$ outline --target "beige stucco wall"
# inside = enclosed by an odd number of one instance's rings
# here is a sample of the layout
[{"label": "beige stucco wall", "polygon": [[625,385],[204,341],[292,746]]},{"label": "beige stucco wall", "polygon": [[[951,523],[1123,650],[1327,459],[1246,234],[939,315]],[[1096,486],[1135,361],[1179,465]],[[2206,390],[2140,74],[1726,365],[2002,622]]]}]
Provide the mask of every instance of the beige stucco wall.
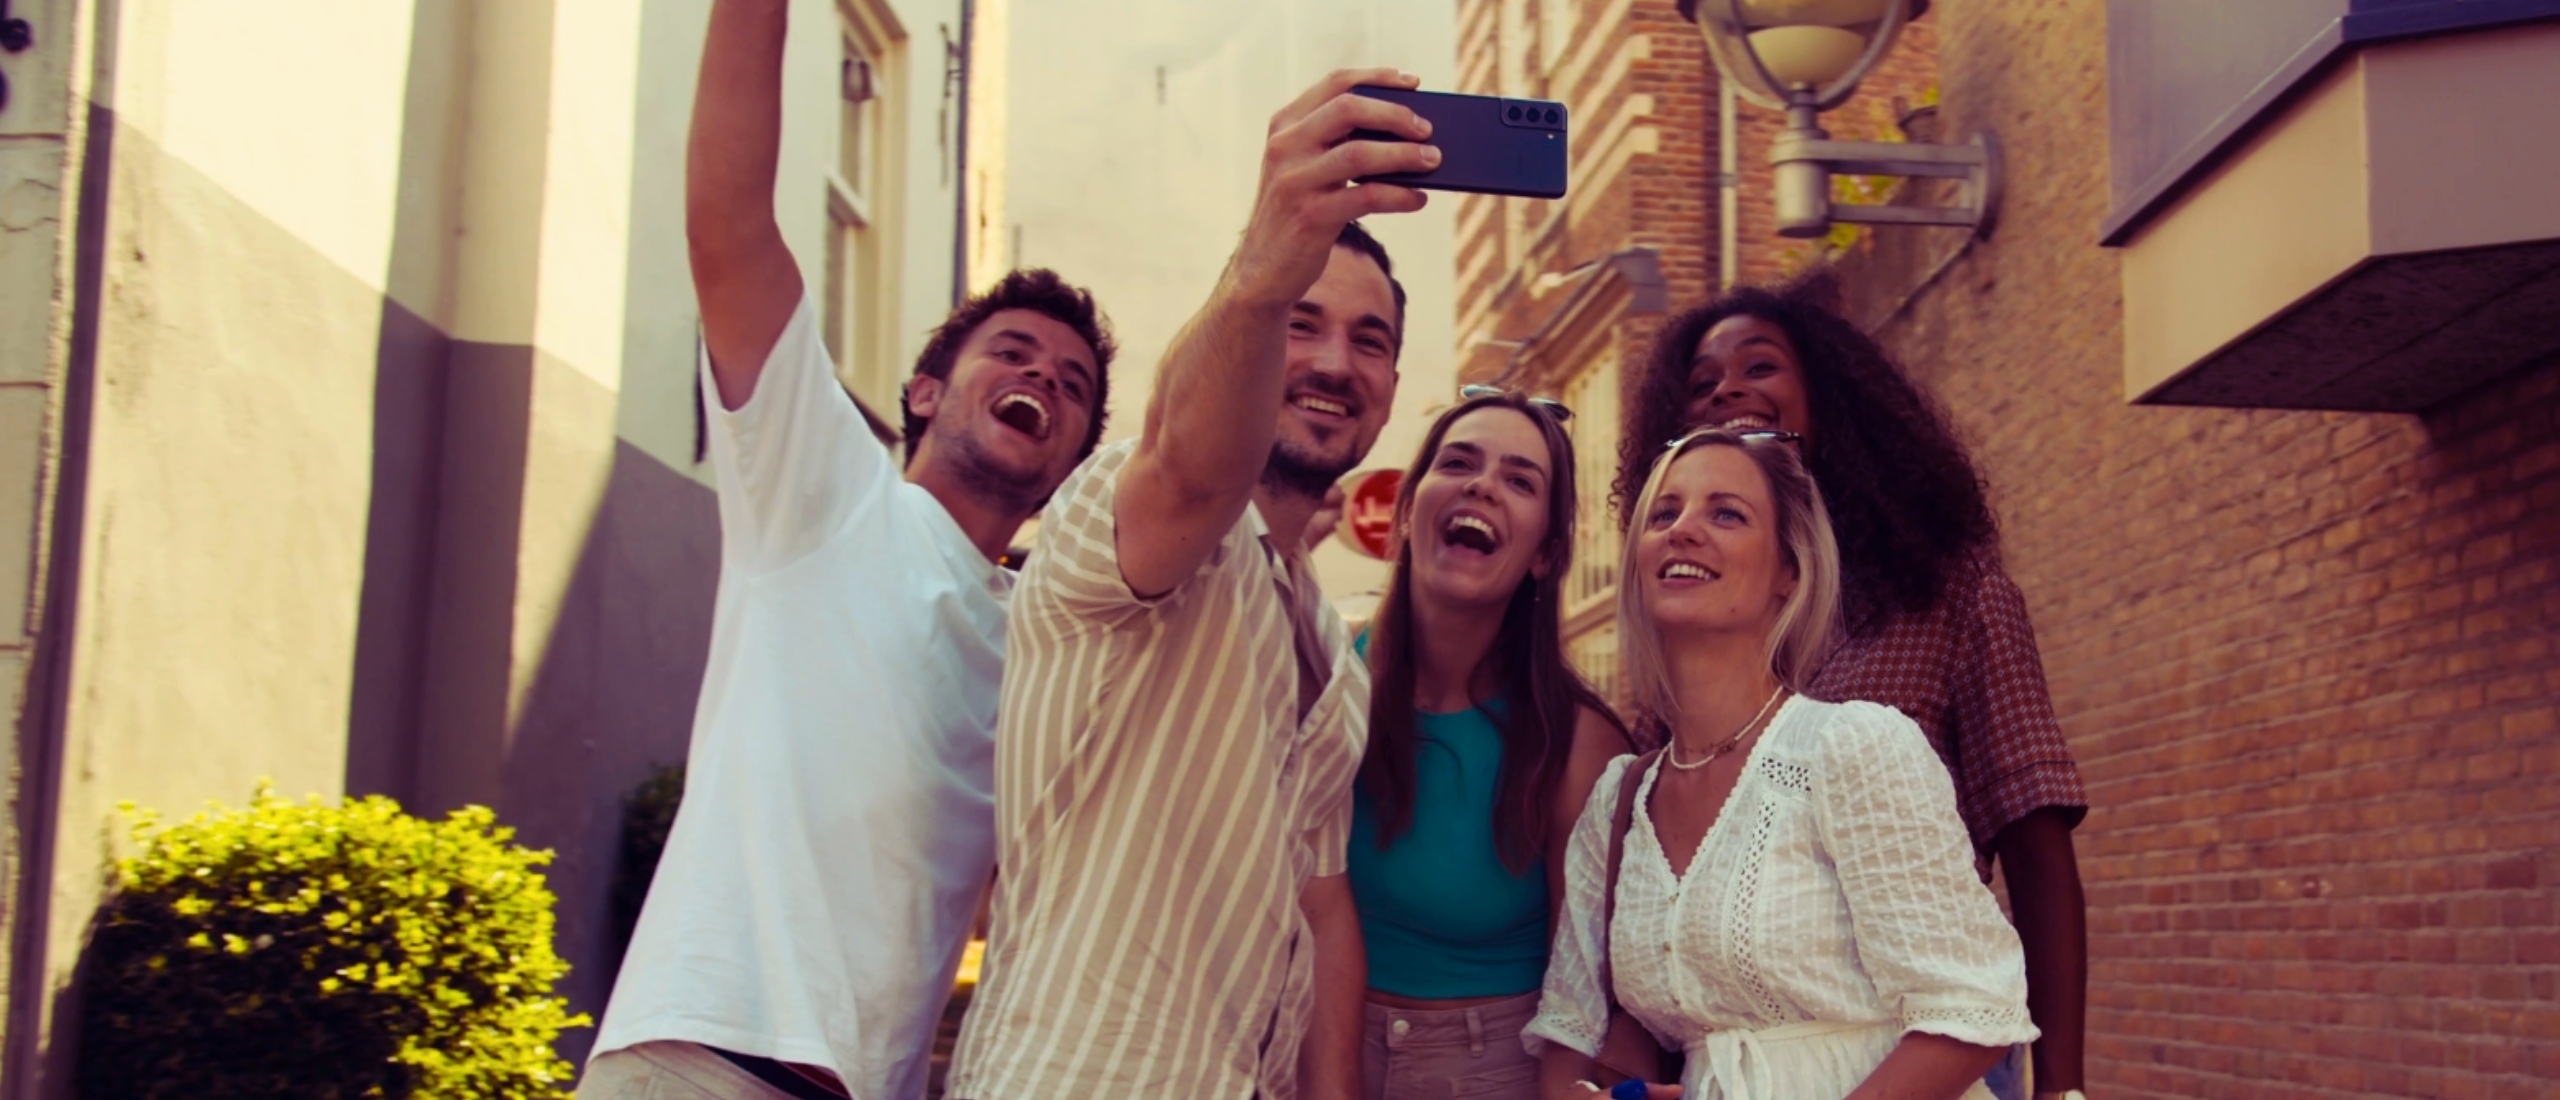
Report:
[{"label": "beige stucco wall", "polygon": [[[1136,433],[1165,344],[1206,297],[1232,250],[1252,203],[1269,116],[1325,73],[1340,67],[1395,66],[1420,75],[1424,87],[1446,91],[1456,85],[1456,6],[1375,0],[1295,0],[1250,6],[1145,0],[1104,21],[1077,5],[1015,5],[1010,13],[1005,232],[1020,228],[1022,265],[1055,267],[1067,280],[1090,287],[1115,324],[1123,352],[1113,378],[1111,437]],[[1454,398],[1454,227],[1457,196],[1439,193],[1422,213],[1372,219],[1369,227],[1387,248],[1410,298],[1399,388],[1392,416],[1367,465],[1407,466],[1431,419]],[[1326,544],[1313,555],[1320,584],[1348,613],[1361,614],[1384,584],[1386,567],[1337,544]]]},{"label": "beige stucco wall", "polygon": [[[75,964],[125,799],[171,813],[243,799],[263,776],[289,794],[389,791],[425,813],[472,801],[493,804],[526,842],[557,849],[562,943],[578,1008],[600,1010],[614,961],[602,913],[623,796],[653,764],[682,759],[707,632],[718,545],[707,467],[695,466],[692,367],[697,319],[682,245],[682,150],[708,0],[268,0],[253,19],[217,4],[129,2],[107,6],[98,88],[44,89],[86,68],[43,51],[6,61],[14,92],[0,136],[87,93],[110,112],[94,365],[97,393],[77,553],[71,701],[65,724],[44,977],[57,986]],[[71,304],[64,213],[76,200],[77,148],[59,139],[0,141],[0,706],[14,716],[25,675],[42,497]],[[909,0],[891,6],[908,39],[898,342],[909,360],[948,304],[952,181],[941,159],[942,25],[957,27],[957,0]],[[835,0],[796,0],[777,213],[813,287],[823,284],[826,168],[835,161]],[[85,33],[99,13],[68,0],[20,0],[51,44]]]}]

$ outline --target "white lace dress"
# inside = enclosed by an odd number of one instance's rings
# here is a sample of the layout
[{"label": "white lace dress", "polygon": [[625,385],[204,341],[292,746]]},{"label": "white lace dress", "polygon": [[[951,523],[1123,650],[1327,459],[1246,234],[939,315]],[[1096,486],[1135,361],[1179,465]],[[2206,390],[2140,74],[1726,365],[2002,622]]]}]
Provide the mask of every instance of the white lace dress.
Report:
[{"label": "white lace dress", "polygon": [[[1948,774],[1915,724],[1892,708],[1865,702],[1827,703],[1795,697],[1784,705],[1753,749],[1736,786],[1682,878],[1675,877],[1645,809],[1658,767],[1635,777],[1645,786],[1624,847],[1614,937],[1604,936],[1602,911],[1608,832],[1633,756],[1616,760],[1593,789],[1568,846],[1566,906],[1546,975],[1539,1013],[1523,1034],[1533,1054],[1548,1040],[1594,1054],[1605,1031],[1607,1010],[1594,965],[1607,942],[1621,1004],[1666,1044],[1688,1051],[1684,1094],[1692,1100],[1840,1100],[1868,1076],[1907,1031],[1928,1032],[1987,1047],[2032,1041],[2020,942],[1979,877]],[[1990,1096],[1977,1081],[1967,1100]]]}]

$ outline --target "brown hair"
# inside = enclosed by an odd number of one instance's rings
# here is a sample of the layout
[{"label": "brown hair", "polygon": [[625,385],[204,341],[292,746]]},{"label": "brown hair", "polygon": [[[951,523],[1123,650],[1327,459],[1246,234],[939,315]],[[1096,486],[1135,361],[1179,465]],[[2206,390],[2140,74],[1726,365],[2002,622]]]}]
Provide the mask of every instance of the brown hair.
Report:
[{"label": "brown hair", "polygon": [[[1090,455],[1100,442],[1106,423],[1110,363],[1118,351],[1108,324],[1088,291],[1067,283],[1053,271],[1043,268],[1013,270],[987,291],[967,299],[936,328],[919,356],[912,378],[930,378],[947,382],[956,366],[961,346],[995,313],[1018,308],[1046,315],[1071,329],[1091,347],[1095,359],[1088,431],[1078,450],[1079,460]],[[907,464],[912,464],[928,419],[915,414],[902,387],[900,401]]]},{"label": "brown hair", "polygon": [[[1416,684],[1410,519],[1417,487],[1453,425],[1463,417],[1488,408],[1513,409],[1537,426],[1551,453],[1546,534],[1539,551],[1549,578],[1526,577],[1513,592],[1493,644],[1468,685],[1471,702],[1485,708],[1502,736],[1503,754],[1495,792],[1493,830],[1502,861],[1516,874],[1544,855],[1556,792],[1570,758],[1579,709],[1593,710],[1625,734],[1615,715],[1566,660],[1561,637],[1561,585],[1569,573],[1576,502],[1572,442],[1553,417],[1521,395],[1501,394],[1467,399],[1437,418],[1401,483],[1395,507],[1395,553],[1390,582],[1371,629],[1367,657],[1372,673],[1370,735],[1357,780],[1378,810],[1381,849],[1412,825],[1417,779]],[[1485,683],[1499,685],[1500,710],[1474,694]]]}]

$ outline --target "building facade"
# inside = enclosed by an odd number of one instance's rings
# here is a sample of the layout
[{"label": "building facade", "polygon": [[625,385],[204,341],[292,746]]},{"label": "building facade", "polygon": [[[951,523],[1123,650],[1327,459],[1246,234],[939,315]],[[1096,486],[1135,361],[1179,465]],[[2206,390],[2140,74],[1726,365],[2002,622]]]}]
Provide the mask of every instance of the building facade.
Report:
[{"label": "building facade", "polygon": [[[2560,1073],[2560,506],[2560,224],[2542,191],[2560,162],[2560,12],[2551,4],[2352,0],[2178,6],[2147,0],[1952,0],[1932,5],[1894,60],[1824,125],[1859,138],[1934,102],[1937,141],[1996,130],[2009,165],[1995,235],[1889,227],[1859,236],[1834,259],[1852,311],[1948,409],[1993,492],[2008,568],[2028,596],[2056,706],[2094,803],[2077,837],[2091,920],[2088,1079],[2092,1097],[2542,1097]],[[1694,304],[1725,276],[1752,282],[1822,258],[1767,234],[1766,111],[1720,117],[1717,79],[1672,3],[1475,0],[1462,6],[1461,52],[1471,91],[1545,87],[1575,108],[1575,195],[1546,214],[1477,199],[1460,218],[1461,340],[1481,340],[1464,373],[1532,382],[1568,397],[1586,450],[1614,455],[1609,427],[1590,416],[1643,353],[1649,301],[1620,265],[1583,278],[1578,265],[1636,248],[1656,253],[1666,310]],[[1615,525],[1587,515],[1576,594],[1593,601],[1613,583]],[[1576,657],[1603,679],[1615,675],[1611,627],[1589,603],[1576,605]],[[1617,164],[1621,114],[1659,132]]]},{"label": "building facade", "polygon": [[[708,635],[719,540],[692,376],[697,328],[682,227],[683,146],[709,0],[292,0],[245,13],[215,4],[17,0],[33,44],[0,60],[0,450],[0,707],[16,730],[6,842],[8,1095],[56,1095],[74,973],[128,800],[172,815],[246,799],[262,776],[287,794],[390,793],[421,814],[486,803],[528,844],[552,848],[568,994],[579,1010],[601,1010],[617,957],[605,913],[623,796],[656,765],[682,761]],[[896,386],[958,286],[965,6],[960,0],[795,0],[777,209],[855,394],[894,422]]]}]

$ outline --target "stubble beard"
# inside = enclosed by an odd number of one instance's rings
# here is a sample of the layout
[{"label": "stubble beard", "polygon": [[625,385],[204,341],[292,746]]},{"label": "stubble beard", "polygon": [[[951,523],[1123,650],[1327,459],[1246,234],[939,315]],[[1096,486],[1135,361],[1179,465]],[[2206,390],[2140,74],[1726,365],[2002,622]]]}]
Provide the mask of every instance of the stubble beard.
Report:
[{"label": "stubble beard", "polygon": [[1355,453],[1334,457],[1297,446],[1286,440],[1276,440],[1261,477],[1261,485],[1279,494],[1297,496],[1320,501],[1339,479],[1355,467],[1361,456]]},{"label": "stubble beard", "polygon": [[1046,501],[1053,489],[1043,484],[1045,470],[1024,474],[1010,469],[972,433],[955,430],[943,436],[940,442],[950,452],[949,462],[958,482],[970,496],[1009,512],[1029,513],[1038,510]]}]

